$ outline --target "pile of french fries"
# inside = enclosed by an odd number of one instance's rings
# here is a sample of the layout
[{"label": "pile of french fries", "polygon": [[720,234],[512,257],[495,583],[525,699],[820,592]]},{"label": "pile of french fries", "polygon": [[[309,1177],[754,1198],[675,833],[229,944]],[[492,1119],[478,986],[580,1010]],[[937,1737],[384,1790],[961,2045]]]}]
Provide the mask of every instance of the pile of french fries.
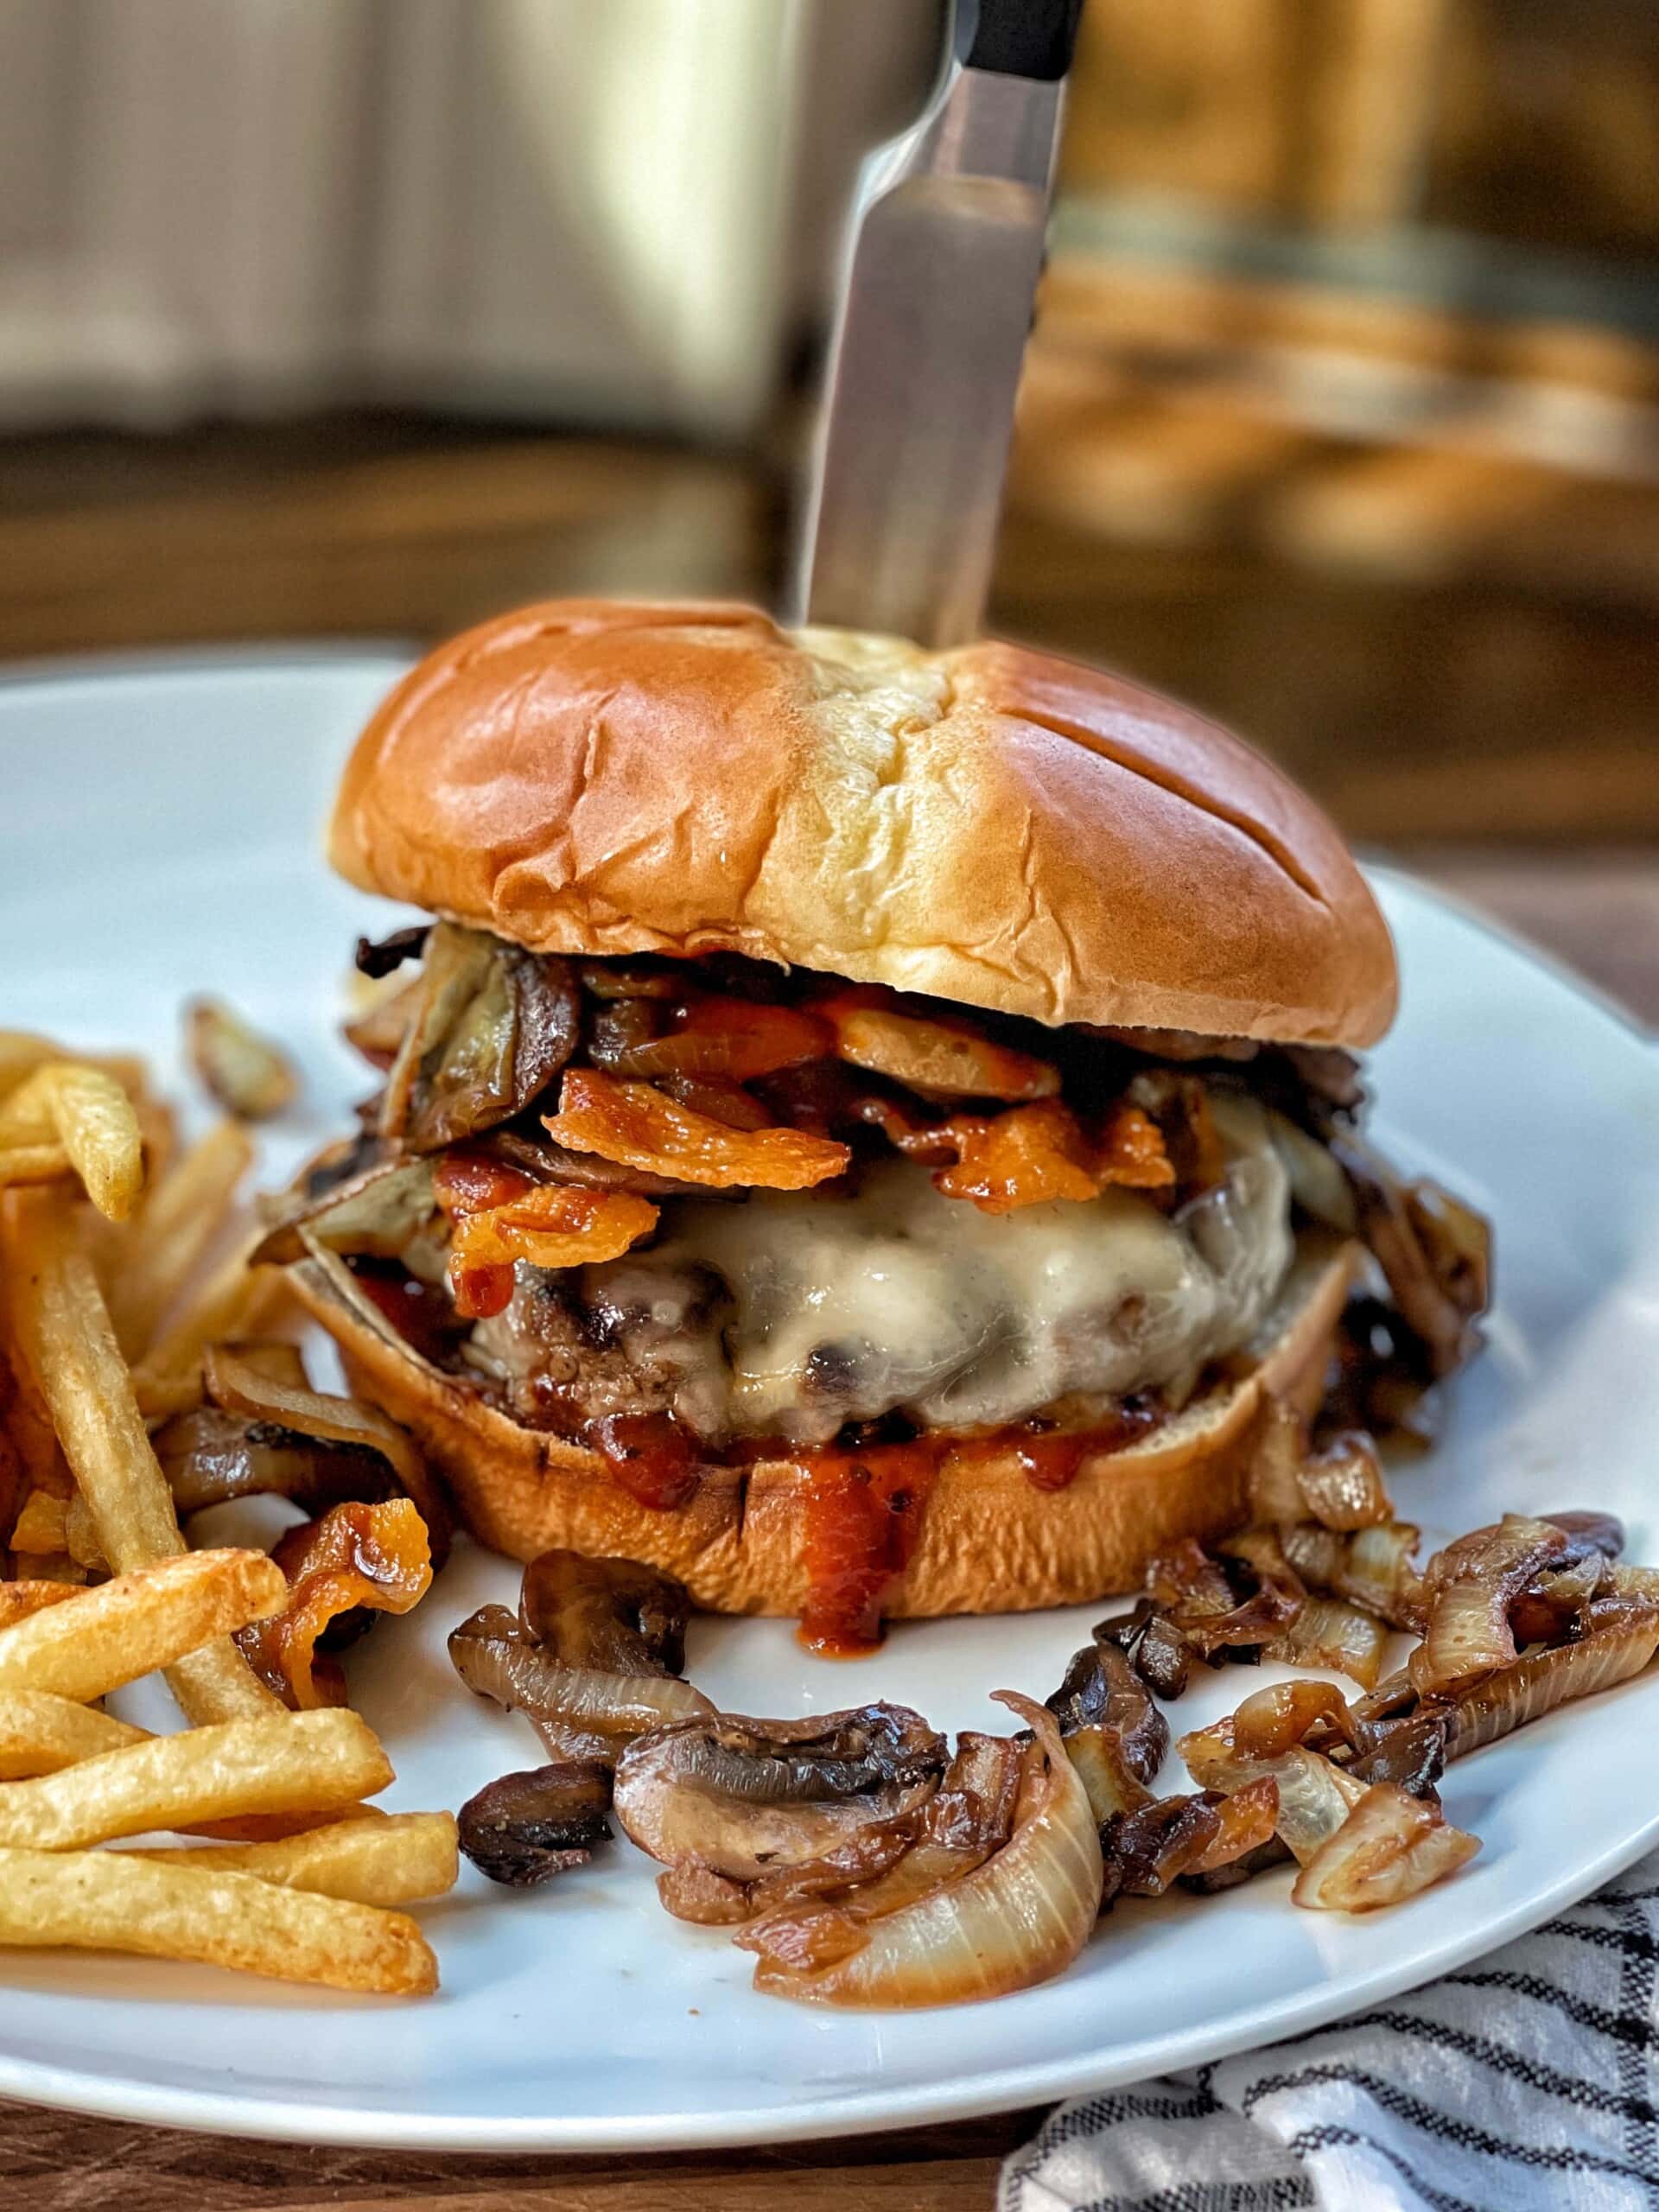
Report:
[{"label": "pile of french fries", "polygon": [[[247,1135],[228,1121],[175,1158],[171,1116],[134,1060],[73,1058],[43,1039],[0,1032],[0,1946],[63,1946],[149,1954],[375,1994],[420,1995],[436,1987],[436,1962],[416,1923],[397,1907],[446,1892],[457,1876],[454,1821],[447,1814],[384,1815],[365,1802],[394,1778],[384,1751],[366,1723],[347,1709],[290,1713],[248,1667],[232,1635],[284,1606],[289,1587],[278,1566],[258,1550],[188,1550],[146,1423],[200,1402],[205,1351],[269,1320],[281,1274],[247,1264],[259,1230],[236,1223],[235,1193],[252,1160]],[[160,1669],[190,1726],[154,1737],[100,1709],[105,1694]],[[109,1847],[160,1831],[195,1837],[182,1846]]]}]

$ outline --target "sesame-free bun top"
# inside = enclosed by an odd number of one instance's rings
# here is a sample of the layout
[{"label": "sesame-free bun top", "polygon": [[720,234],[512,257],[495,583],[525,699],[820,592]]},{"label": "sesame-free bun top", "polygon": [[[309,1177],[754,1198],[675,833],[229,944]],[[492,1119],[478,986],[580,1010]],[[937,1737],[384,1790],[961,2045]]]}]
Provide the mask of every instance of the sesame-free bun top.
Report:
[{"label": "sesame-free bun top", "polygon": [[1395,1011],[1397,975],[1387,926],[1338,832],[1312,801],[1250,747],[1188,709],[1112,675],[994,639],[937,653],[893,638],[817,628],[789,632],[741,606],[568,600],[537,604],[470,630],[433,652],[400,683],[369,722],[347,765],[329,833],[332,863],[352,882],[550,953],[696,955],[723,950],[1032,1018],[1363,1047],[1383,1033]]}]

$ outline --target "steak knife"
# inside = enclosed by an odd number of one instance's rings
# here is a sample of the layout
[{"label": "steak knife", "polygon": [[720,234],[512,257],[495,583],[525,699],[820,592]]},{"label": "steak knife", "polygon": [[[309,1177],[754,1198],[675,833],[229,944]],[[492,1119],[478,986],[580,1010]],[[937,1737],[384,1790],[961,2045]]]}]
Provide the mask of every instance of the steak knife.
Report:
[{"label": "steak knife", "polygon": [[881,161],[857,215],[831,351],[798,578],[797,615],[815,623],[896,632],[938,647],[977,636],[988,591],[1019,376],[1040,271],[1063,99],[1082,0],[981,0],[976,20],[965,20],[939,93],[919,124]]}]

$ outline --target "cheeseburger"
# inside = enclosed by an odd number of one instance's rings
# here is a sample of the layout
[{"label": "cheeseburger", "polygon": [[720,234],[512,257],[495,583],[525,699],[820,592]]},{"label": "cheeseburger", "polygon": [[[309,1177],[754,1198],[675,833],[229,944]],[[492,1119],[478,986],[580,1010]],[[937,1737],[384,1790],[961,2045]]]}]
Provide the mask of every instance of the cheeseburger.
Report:
[{"label": "cheeseburger", "polygon": [[1150,1555],[1237,1523],[1265,1431],[1294,1413],[1309,1432],[1393,1418],[1468,1354],[1487,1286],[1482,1224],[1433,1185],[1401,1183],[1363,1144],[1358,1062],[1395,1013],[1396,971],[1387,926],[1335,829],[1264,759],[1189,710],[1113,677],[999,642],[932,653],[892,637],[781,628],[741,607],[567,601],[536,606],[461,635],[414,669],[375,715],[348,762],[328,837],[344,877],[433,918],[358,949],[378,994],[346,1033],[380,1074],[358,1136],[313,1166],[266,1248],[340,1345],[357,1384],[417,1434],[481,1541],[524,1560],[551,1546],[651,1562],[713,1610],[793,1615],[820,1649],[867,1646],[884,1618],[1047,1607],[1135,1587]]}]

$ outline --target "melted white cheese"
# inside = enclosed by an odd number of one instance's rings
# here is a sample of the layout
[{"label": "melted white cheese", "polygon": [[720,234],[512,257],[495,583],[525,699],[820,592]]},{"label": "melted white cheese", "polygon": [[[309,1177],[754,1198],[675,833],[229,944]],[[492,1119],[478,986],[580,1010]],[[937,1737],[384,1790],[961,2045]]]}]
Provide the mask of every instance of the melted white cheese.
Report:
[{"label": "melted white cheese", "polygon": [[936,1192],[925,1168],[897,1158],[870,1167],[855,1195],[755,1192],[744,1204],[665,1205],[661,1241],[651,1249],[585,1274],[585,1297],[642,1328],[683,1309],[687,1272],[710,1269],[728,1286],[731,1302],[676,1348],[687,1412],[708,1435],[777,1433],[800,1442],[827,1440],[846,1419],[872,1419],[897,1408],[927,1426],[963,1427],[1009,1423],[1071,1394],[1186,1387],[1204,1363],[1247,1342],[1265,1315],[1292,1262],[1288,1177],[1254,1103],[1217,1096],[1211,1103],[1230,1160],[1225,1183],[1173,1219],[1131,1192],[1112,1189],[1090,1203],[1055,1202],[997,1217]]}]

